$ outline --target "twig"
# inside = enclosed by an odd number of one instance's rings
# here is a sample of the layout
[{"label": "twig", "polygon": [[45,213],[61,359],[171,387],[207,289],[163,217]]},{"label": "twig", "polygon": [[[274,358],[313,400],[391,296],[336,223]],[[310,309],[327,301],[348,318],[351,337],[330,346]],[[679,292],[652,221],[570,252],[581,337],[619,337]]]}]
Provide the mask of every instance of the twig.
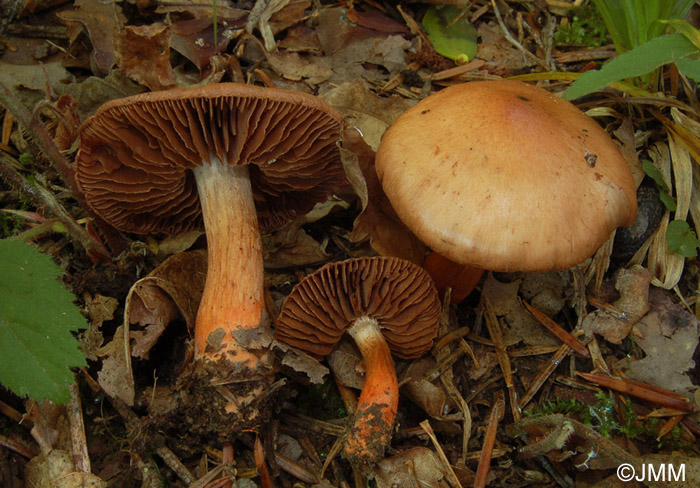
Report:
[{"label": "twig", "polygon": [[563,344],[552,358],[547,364],[546,368],[538,375],[520,401],[520,409],[524,409],[545,382],[562,361],[571,351],[571,347],[566,344]]},{"label": "twig", "polygon": [[502,390],[499,390],[496,395],[496,398],[490,414],[489,421],[483,444],[474,483],[474,488],[483,488],[486,486],[487,476],[490,469],[491,456],[495,442],[497,429],[499,422],[504,418],[505,402]]},{"label": "twig", "polygon": [[[78,191],[71,164],[68,162],[42,124],[21,104],[4,83],[0,82],[0,103],[10,112],[17,122],[29,132],[31,142],[30,146],[38,160],[42,153],[61,174],[64,181],[69,187],[74,197],[82,204],[82,194]],[[57,216],[66,226],[70,235],[80,242],[88,252],[99,257],[108,257],[109,253],[102,244],[93,238],[78,225],[48,191],[44,189],[40,196]],[[5,160],[10,157],[3,155],[3,176],[6,176],[5,167],[10,168],[10,164]],[[12,184],[19,184],[15,180]],[[15,171],[15,176],[20,175]]]},{"label": "twig", "polygon": [[0,152],[0,175],[8,184],[24,194],[38,207],[46,207],[66,228],[68,234],[81,244],[89,253],[101,256],[108,256],[107,250],[87,233],[73,218],[61,204],[56,199],[53,194],[49,191],[37,181],[31,183],[16,170],[14,168],[16,161],[8,155]]},{"label": "twig", "polygon": [[258,435],[256,435],[254,447],[254,460],[259,473],[260,481],[263,488],[272,488],[272,483],[270,475],[265,460],[265,453],[263,449],[263,445]]},{"label": "twig", "polygon": [[506,39],[517,48],[524,54],[546,70],[550,70],[546,63],[523,47],[512,35],[509,31],[502,18],[499,10],[496,4],[495,0],[491,0],[492,7],[497,20],[503,34]]},{"label": "twig", "polygon": [[431,426],[428,420],[426,419],[419,424],[423,429],[429,437],[437,451],[438,455],[446,468],[447,468],[453,485],[457,487],[462,488],[462,486],[443,450],[437,439]]},{"label": "twig", "polygon": [[484,312],[484,319],[492,341],[494,345],[496,354],[504,379],[508,392],[512,415],[515,421],[518,421],[521,417],[520,403],[517,399],[517,394],[514,383],[510,361],[503,339],[500,325],[491,304],[489,296],[485,294],[482,297]]},{"label": "twig", "polygon": [[74,383],[69,386],[70,392],[70,400],[67,406],[67,410],[70,429],[71,442],[73,462],[76,471],[86,473],[91,473],[91,464],[85,434],[85,429],[79,393],[77,385]]},{"label": "twig", "polygon": [[689,413],[696,411],[694,406],[683,396],[671,391],[634,380],[617,378],[598,374],[584,373],[577,374],[588,381],[597,385],[606,387],[619,392],[684,412]]},{"label": "twig", "polygon": [[18,441],[0,434],[0,446],[9,450],[11,450],[23,456],[28,459],[32,459],[36,454],[28,447]]},{"label": "twig", "polygon": [[159,456],[165,463],[181,480],[189,485],[193,484],[196,480],[195,478],[189,470],[169,448],[165,446],[159,446],[156,451]]},{"label": "twig", "polygon": [[287,473],[305,483],[312,485],[318,484],[320,482],[317,476],[305,467],[297,463],[275,451],[274,455],[277,462],[281,469]]},{"label": "twig", "polygon": [[0,102],[14,117],[17,122],[21,125],[30,133],[32,141],[39,147],[35,154],[37,160],[42,152],[55,167],[59,170],[63,177],[64,181],[70,188],[73,194],[77,196],[80,194],[77,188],[74,180],[72,167],[60,151],[51,137],[40,122],[24,107],[4,84],[0,80]]},{"label": "twig", "polygon": [[526,309],[533,315],[535,319],[561,341],[580,355],[586,358],[590,358],[590,353],[584,344],[582,343],[570,333],[564,329],[547,315],[542,312],[524,300],[521,300]]}]

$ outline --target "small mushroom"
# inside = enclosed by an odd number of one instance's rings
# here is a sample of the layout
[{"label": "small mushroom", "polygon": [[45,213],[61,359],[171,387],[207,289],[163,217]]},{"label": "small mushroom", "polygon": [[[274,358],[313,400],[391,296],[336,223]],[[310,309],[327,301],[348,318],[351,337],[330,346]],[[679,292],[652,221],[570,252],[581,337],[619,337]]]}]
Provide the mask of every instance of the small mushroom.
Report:
[{"label": "small mushroom", "polygon": [[137,233],[176,233],[205,226],[208,247],[208,269],[205,287],[197,316],[194,337],[195,356],[227,372],[255,371],[260,359],[269,356],[265,347],[249,350],[245,345],[265,322],[263,292],[263,264],[260,232],[278,227],[290,219],[303,214],[345,182],[337,145],[340,128],[340,116],[320,99],[303,93],[231,83],[223,83],[194,88],[148,93],[112,101],[102,106],[80,129],[80,147],[76,161],[76,179],[88,205],[108,222],[120,230]]},{"label": "small mushroom", "polygon": [[398,386],[391,350],[400,358],[415,358],[428,351],[437,332],[441,308],[437,293],[429,276],[422,268],[402,259],[387,257],[364,257],[328,264],[302,280],[285,300],[275,326],[275,338],[319,358],[328,355],[346,332],[353,338],[363,357],[366,373],[365,384],[359,399],[356,415],[344,446],[344,456],[354,465],[367,465],[379,460],[390,440],[398,405]]},{"label": "small mushroom", "polygon": [[637,209],[635,187],[631,172],[617,145],[597,123],[571,104],[545,90],[518,81],[489,81],[464,83],[446,88],[426,98],[400,116],[384,135],[377,152],[376,170],[385,192],[402,221],[427,245],[452,261],[497,271],[541,271],[570,268],[593,254],[610,236],[614,229],[632,223]]}]

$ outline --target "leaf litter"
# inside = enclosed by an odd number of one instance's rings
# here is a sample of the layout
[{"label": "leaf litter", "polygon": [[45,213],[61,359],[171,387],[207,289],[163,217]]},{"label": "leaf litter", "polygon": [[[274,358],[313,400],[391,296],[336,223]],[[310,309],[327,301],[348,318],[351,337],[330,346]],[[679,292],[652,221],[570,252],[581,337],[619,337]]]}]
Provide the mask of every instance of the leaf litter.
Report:
[{"label": "leaf litter", "polygon": [[[470,2],[463,14],[478,32],[475,63],[461,68],[435,52],[419,24],[430,3],[280,1],[216,2],[161,2],[107,3],[94,0],[79,0],[14,19],[17,25],[61,27],[57,38],[8,35],[0,59],[0,80],[27,107],[69,96],[46,112],[55,125],[51,134],[70,158],[76,147],[75,127],[108,100],[144,91],[225,81],[250,82],[318,94],[345,116],[344,161],[350,185],[316,213],[263,238],[266,268],[267,310],[272,317],[296,281],[328,261],[369,254],[396,255],[421,264],[426,248],[397,219],[374,173],[374,153],[387,126],[419,99],[445,85],[535,71],[548,63],[546,19],[564,19],[556,8],[536,6],[539,17],[508,1],[498,11],[529,55],[507,38],[488,1]],[[480,451],[491,425],[492,458],[508,455],[508,462],[492,463],[488,481],[511,487],[552,481],[544,464],[524,461],[543,454],[559,470],[581,479],[609,472],[618,462],[686,462],[689,480],[698,480],[692,444],[699,434],[696,419],[653,410],[654,404],[610,392],[616,414],[634,424],[634,435],[614,431],[611,441],[575,418],[561,416],[563,397],[577,399],[567,408],[597,408],[595,398],[576,372],[605,371],[692,399],[697,393],[698,322],[693,313],[698,264],[670,253],[663,238],[667,219],[645,247],[632,259],[652,272],[613,261],[599,288],[589,288],[587,298],[576,272],[521,274],[487,273],[474,294],[453,308],[445,329],[446,350],[429,358],[399,363],[403,379],[399,422],[388,458],[367,474],[379,486],[464,486],[474,483]],[[325,486],[361,485],[363,475],[329,455],[322,475],[323,458],[347,424],[340,413],[324,419],[309,417],[302,404],[330,405],[337,392],[333,382],[361,389],[363,367],[351,345],[336,351],[328,369],[313,358],[277,343],[274,347],[284,364],[277,397],[269,397],[273,420],[258,428],[262,458],[254,459],[255,437],[244,432],[230,436],[236,451],[235,461],[227,460],[221,440],[175,434],[202,419],[182,417],[158,425],[156,417],[172,411],[172,392],[178,373],[190,360],[187,344],[197,307],[205,264],[201,235],[126,237],[96,221],[88,227],[93,237],[120,251],[108,262],[95,262],[67,236],[50,231],[31,240],[61,262],[90,322],[80,337],[90,365],[79,374],[92,473],[78,472],[65,454],[78,448],[55,441],[65,424],[45,409],[37,411],[47,435],[20,433],[25,442],[55,452],[56,462],[39,456],[14,478],[39,484],[56,478],[41,466],[62,465],[63,486],[155,486],[151,473],[160,471],[167,486],[189,486],[185,480],[200,479],[190,486],[227,486],[224,478],[237,479],[237,486],[270,485],[256,474],[268,470],[275,482]],[[664,143],[658,126],[626,118],[618,105],[614,114],[624,118],[627,154],[651,158],[682,205],[674,217],[697,216],[697,188],[690,158],[700,133],[694,111],[674,109],[661,127],[673,133]],[[593,361],[573,355],[521,305],[522,298],[587,344]],[[49,175],[48,186],[75,219],[86,217],[48,162],[40,156],[35,163]],[[7,108],[2,113],[3,147],[25,153],[35,133],[22,133]],[[504,346],[498,352],[483,322],[479,294],[489,295]],[[503,421],[498,421],[497,392],[504,391],[501,354],[507,355],[513,374]],[[2,206],[20,211],[21,194],[0,182]],[[589,52],[559,45],[552,59],[585,59]],[[531,402],[514,406],[516,395],[540,384]],[[331,385],[324,396],[315,398],[311,384]],[[15,409],[25,409],[20,398],[2,395]],[[479,365],[473,364],[460,340],[473,349]],[[196,407],[203,399],[179,397],[179,401]],[[126,456],[109,445],[115,440],[129,450]],[[514,419],[517,409],[529,410],[533,417]],[[127,288],[114,276],[134,276]],[[683,133],[667,120],[679,121],[690,130]],[[559,63],[562,70],[578,70],[582,65]],[[653,411],[663,420],[649,427]],[[466,405],[471,423],[465,421],[460,405]],[[31,208],[46,218],[54,217],[41,208]],[[550,367],[562,350],[564,360]],[[551,89],[564,88],[554,80]],[[449,332],[469,329],[453,337]]]}]

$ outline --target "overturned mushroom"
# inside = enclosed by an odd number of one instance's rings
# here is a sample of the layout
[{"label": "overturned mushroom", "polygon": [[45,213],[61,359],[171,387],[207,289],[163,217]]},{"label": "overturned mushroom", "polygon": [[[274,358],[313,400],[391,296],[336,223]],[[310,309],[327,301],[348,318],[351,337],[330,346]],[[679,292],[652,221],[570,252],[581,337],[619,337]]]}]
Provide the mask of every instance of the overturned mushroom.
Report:
[{"label": "overturned mushroom", "polygon": [[268,363],[269,354],[264,346],[249,346],[265,323],[263,297],[263,267],[260,232],[278,227],[290,219],[306,212],[345,182],[337,147],[340,116],[318,98],[301,93],[230,83],[144,94],[112,101],[104,105],[80,129],[80,151],[76,161],[76,178],[89,206],[111,224],[121,230],[137,233],[175,233],[205,226],[208,247],[208,274],[197,317],[194,338],[195,356],[229,378],[238,375],[241,382],[269,373],[258,362]]},{"label": "overturned mushroom", "polygon": [[353,259],[326,265],[300,282],[284,302],[275,326],[275,337],[318,358],[328,355],[346,332],[354,339],[363,357],[366,371],[365,385],[360,397],[355,418],[344,447],[344,455],[355,465],[365,465],[379,460],[390,439],[398,405],[398,385],[390,350],[402,358],[415,358],[428,351],[437,332],[441,307],[431,279],[423,269],[407,261],[398,258],[374,257]]}]

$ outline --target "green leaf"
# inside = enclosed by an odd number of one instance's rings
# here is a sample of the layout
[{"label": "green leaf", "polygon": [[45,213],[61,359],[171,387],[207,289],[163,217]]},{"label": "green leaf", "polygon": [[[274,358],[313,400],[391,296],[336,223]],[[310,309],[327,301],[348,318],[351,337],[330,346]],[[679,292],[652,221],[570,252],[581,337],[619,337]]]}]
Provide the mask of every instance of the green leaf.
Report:
[{"label": "green leaf", "polygon": [[700,241],[687,222],[683,220],[674,220],[668,223],[666,234],[666,238],[669,248],[673,251],[687,258],[697,257],[697,249],[700,245]]},{"label": "green leaf", "polygon": [[685,76],[693,80],[697,83],[700,83],[700,60],[694,60],[686,58],[679,58],[674,61],[679,71]]},{"label": "green leaf", "polygon": [[642,168],[646,175],[650,177],[654,181],[659,192],[659,198],[661,201],[669,211],[676,211],[676,200],[670,193],[669,187],[668,187],[660,170],[649,160],[642,160]]},{"label": "green leaf", "polygon": [[[603,66],[601,70],[589,71],[580,76],[562,95],[567,100],[575,99],[600,89],[612,83],[628,78],[643,76],[664,65],[681,59],[685,60],[687,56],[697,52],[695,46],[682,34],[675,33],[658,37],[611,60]],[[696,82],[700,80],[693,78]]]},{"label": "green leaf", "polygon": [[687,22],[683,20],[675,19],[670,20],[659,20],[658,22],[665,25],[669,25],[672,27],[678,32],[682,34],[695,45],[697,49],[700,49],[700,31]]},{"label": "green leaf", "polygon": [[78,348],[78,341],[70,332],[87,327],[86,321],[79,309],[73,302],[75,298],[56,278],[64,273],[59,266],[32,246],[18,241],[3,239],[0,243],[0,361],[0,382],[20,396],[28,396],[37,400],[46,399],[59,403],[67,401],[69,397],[68,386],[75,381],[70,368],[85,365],[85,360]]},{"label": "green leaf", "polygon": [[463,17],[455,22],[462,10],[454,6],[446,6],[444,7],[432,7],[427,10],[422,20],[422,24],[436,51],[441,55],[460,63],[465,63],[476,57],[477,47],[477,32],[474,26]]}]

